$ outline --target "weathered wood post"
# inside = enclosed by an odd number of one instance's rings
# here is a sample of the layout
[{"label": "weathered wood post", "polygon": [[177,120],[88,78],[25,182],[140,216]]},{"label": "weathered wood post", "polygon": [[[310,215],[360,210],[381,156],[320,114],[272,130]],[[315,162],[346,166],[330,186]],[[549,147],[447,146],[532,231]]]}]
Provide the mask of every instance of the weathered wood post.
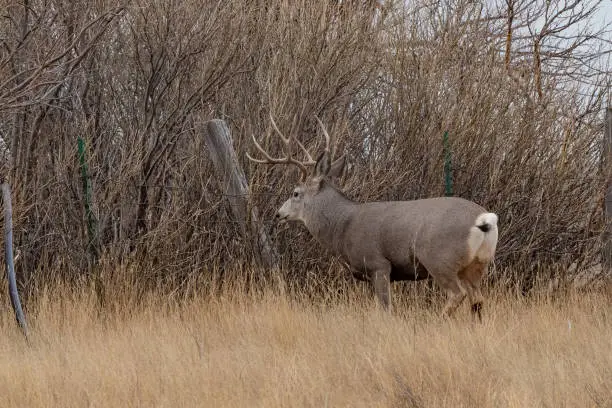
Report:
[{"label": "weathered wood post", "polygon": [[240,224],[242,235],[246,240],[248,236],[249,227],[255,234],[254,247],[258,250],[260,259],[267,268],[276,268],[278,264],[278,255],[271,243],[263,227],[259,222],[257,208],[252,208],[249,213],[248,208],[249,189],[245,174],[241,167],[233,147],[231,135],[228,126],[223,120],[217,119],[206,122],[203,130],[205,141],[218,176],[221,189],[226,196],[230,204],[234,218]]},{"label": "weathered wood post", "polygon": [[4,139],[0,135],[0,186],[4,211],[4,229],[5,261],[9,293],[11,302],[15,315],[17,321],[22,330],[23,334],[28,338],[28,330],[24,313],[22,308],[18,290],[14,267],[13,240],[12,211],[11,189],[8,180],[9,172],[12,166],[11,161],[11,153]]},{"label": "weathered wood post", "polygon": [[603,237],[604,241],[603,243],[602,264],[609,275],[612,268],[612,179],[611,175],[612,165],[612,107],[608,107],[605,114],[603,157],[604,172],[607,178],[607,183],[604,203],[605,217],[605,228]]},{"label": "weathered wood post", "polygon": [[20,300],[17,285],[14,267],[13,245],[12,222],[12,211],[11,190],[7,180],[3,178],[1,186],[4,211],[5,252],[5,260],[7,271],[8,284],[11,303],[15,313],[16,319],[27,339],[28,333],[27,324]]}]

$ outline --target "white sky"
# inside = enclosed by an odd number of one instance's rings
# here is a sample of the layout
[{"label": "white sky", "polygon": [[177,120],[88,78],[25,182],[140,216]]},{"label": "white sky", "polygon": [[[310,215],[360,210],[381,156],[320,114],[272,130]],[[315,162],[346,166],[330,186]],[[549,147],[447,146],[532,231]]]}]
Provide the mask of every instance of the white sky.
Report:
[{"label": "white sky", "polygon": [[597,15],[596,20],[602,24],[608,23],[612,22],[612,0],[605,0],[601,5]]}]

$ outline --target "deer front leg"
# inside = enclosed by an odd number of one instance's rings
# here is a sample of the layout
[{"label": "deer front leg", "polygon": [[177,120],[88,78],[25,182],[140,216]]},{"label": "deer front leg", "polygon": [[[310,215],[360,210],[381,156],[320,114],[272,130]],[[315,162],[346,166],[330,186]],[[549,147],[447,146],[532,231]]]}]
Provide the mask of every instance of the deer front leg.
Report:
[{"label": "deer front leg", "polygon": [[376,269],[372,275],[372,281],[377,299],[384,309],[390,311],[391,309],[390,279],[390,266],[389,267]]}]

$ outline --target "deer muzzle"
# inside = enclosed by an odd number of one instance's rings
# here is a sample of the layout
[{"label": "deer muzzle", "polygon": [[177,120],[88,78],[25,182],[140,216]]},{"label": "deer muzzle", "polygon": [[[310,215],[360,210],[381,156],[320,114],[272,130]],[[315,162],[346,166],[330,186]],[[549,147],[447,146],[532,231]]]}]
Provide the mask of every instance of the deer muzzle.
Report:
[{"label": "deer muzzle", "polygon": [[278,211],[275,215],[275,219],[278,224],[282,224],[286,222],[287,218],[282,216]]},{"label": "deer muzzle", "polygon": [[276,219],[279,224],[282,224],[289,220],[290,212],[290,204],[291,206],[290,200],[287,200],[281,207],[277,212],[275,216]]}]

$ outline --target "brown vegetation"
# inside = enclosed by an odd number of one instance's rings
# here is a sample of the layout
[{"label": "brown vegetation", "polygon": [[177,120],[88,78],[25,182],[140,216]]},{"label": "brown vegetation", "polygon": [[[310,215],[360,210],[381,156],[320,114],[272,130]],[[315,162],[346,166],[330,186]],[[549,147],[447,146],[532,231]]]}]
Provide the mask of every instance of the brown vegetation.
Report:
[{"label": "brown vegetation", "polygon": [[[201,122],[217,117],[228,121],[251,184],[252,199],[267,224],[295,181],[296,174],[250,166],[245,156],[252,133],[274,154],[282,148],[272,139],[271,113],[284,133],[296,136],[310,149],[317,143],[315,115],[321,118],[336,139],[337,148],[348,151],[351,176],[343,181],[348,195],[356,200],[413,199],[440,195],[444,192],[442,134],[449,131],[455,194],[475,201],[500,215],[500,241],[493,278],[530,287],[539,270],[558,272],[575,262],[578,272],[596,262],[602,225],[601,203],[606,172],[601,169],[601,109],[610,77],[595,68],[596,46],[604,33],[590,26],[565,45],[559,38],[569,32],[568,16],[590,12],[597,2],[565,9],[563,0],[549,2],[511,1],[484,9],[471,1],[418,2],[405,9],[404,2],[355,2],[284,1],[154,2],[24,0],[3,3],[0,29],[0,133],[9,148],[12,166],[9,176],[14,189],[15,244],[21,255],[16,269],[26,298],[37,293],[41,283],[58,276],[70,280],[109,279],[117,268],[137,268],[142,287],[180,289],[195,276],[209,276],[214,272],[252,270],[254,240],[240,238],[198,129]],[[282,257],[282,272],[291,284],[325,287],[344,277],[334,258],[323,257],[303,229],[274,229],[271,223],[266,225]],[[77,150],[77,137],[86,139],[97,235],[89,239]],[[537,28],[537,16],[547,16],[548,26]],[[593,58],[587,66],[578,66],[587,52]],[[254,274],[255,278],[271,278],[264,270]]]},{"label": "brown vegetation", "polygon": [[[611,406],[610,291],[563,292],[566,275],[574,274],[590,285],[584,271],[607,271],[597,267],[603,224],[601,205],[609,170],[601,165],[602,111],[612,75],[598,64],[606,31],[585,23],[600,1],[534,0],[474,1],[244,1],[0,0],[0,154],[3,174],[12,184],[17,272],[30,327],[29,345],[17,331],[3,290],[0,298],[6,312],[0,314],[0,406],[443,406]],[[463,318],[445,322],[436,316],[441,304],[426,284],[399,284],[394,291],[396,314],[380,314],[367,287],[349,280],[336,258],[324,255],[303,228],[280,229],[270,222],[298,174],[251,165],[245,157],[253,133],[272,155],[282,151],[268,118],[272,115],[285,135],[295,135],[308,149],[317,150],[317,115],[334,136],[337,150],[348,152],[350,176],[341,182],[348,196],[359,201],[425,198],[444,194],[442,134],[449,132],[455,195],[470,199],[499,215],[500,234],[496,262],[487,285],[491,305],[479,326]],[[251,186],[250,204],[257,208],[282,258],[280,272],[257,267],[253,239],[245,239],[234,221],[199,130],[212,117],[227,121]],[[93,225],[89,225],[77,148],[79,137],[84,139],[92,190]],[[520,296],[526,289],[546,287],[552,273],[558,295]]]},{"label": "brown vegetation", "polygon": [[[0,406],[385,406],[440,407],[611,406],[610,286],[575,294],[563,283],[574,273],[587,287],[607,270],[597,267],[603,225],[602,200],[609,169],[602,166],[602,112],[612,76],[597,60],[606,51],[605,30],[585,23],[600,0],[413,1],[244,1],[0,0],[0,143],[2,174],[12,184],[17,272],[30,327],[29,343],[16,330],[4,291],[0,292],[0,368]],[[299,175],[250,164],[245,155],[253,133],[272,155],[282,150],[273,136],[270,114],[284,134],[297,137],[308,149],[317,150],[317,115],[334,136],[337,151],[347,151],[351,175],[341,182],[348,196],[359,201],[425,198],[444,194],[442,134],[449,132],[455,195],[475,201],[499,215],[500,237],[495,265],[486,284],[490,306],[477,326],[461,313],[456,321],[437,318],[441,302],[425,283],[398,284],[394,290],[395,314],[380,314],[367,286],[352,281],[336,259],[326,255],[302,228],[280,229],[270,222]],[[280,272],[257,267],[253,238],[241,236],[213,169],[200,129],[213,117],[227,121],[251,186],[251,198],[282,258]],[[83,137],[91,180],[93,217],[86,215],[77,140]],[[554,281],[555,296],[536,290],[531,297],[520,296],[528,289],[548,287]]]}]

